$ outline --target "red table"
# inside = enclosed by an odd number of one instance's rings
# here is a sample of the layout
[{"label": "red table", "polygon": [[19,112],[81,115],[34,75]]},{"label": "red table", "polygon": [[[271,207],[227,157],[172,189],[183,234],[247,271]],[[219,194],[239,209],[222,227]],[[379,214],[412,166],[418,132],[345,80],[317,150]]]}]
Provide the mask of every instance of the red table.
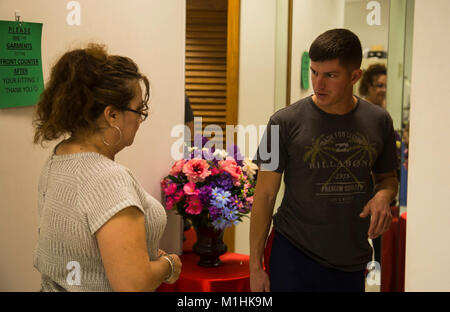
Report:
[{"label": "red table", "polygon": [[205,268],[197,265],[199,258],[196,254],[192,252],[192,246],[195,241],[195,231],[191,229],[185,232],[186,240],[183,245],[184,254],[179,257],[182,263],[182,270],[180,277],[176,283],[171,285],[167,284],[162,284],[157,290],[161,292],[250,292],[249,256],[235,253],[226,253],[220,257],[223,265],[216,268]]},{"label": "red table", "polygon": [[387,232],[383,234],[382,243],[381,266],[381,286],[380,291],[385,292],[404,292],[405,262],[406,231],[406,225],[407,213],[405,212],[399,217],[393,217],[392,223],[390,228]]}]

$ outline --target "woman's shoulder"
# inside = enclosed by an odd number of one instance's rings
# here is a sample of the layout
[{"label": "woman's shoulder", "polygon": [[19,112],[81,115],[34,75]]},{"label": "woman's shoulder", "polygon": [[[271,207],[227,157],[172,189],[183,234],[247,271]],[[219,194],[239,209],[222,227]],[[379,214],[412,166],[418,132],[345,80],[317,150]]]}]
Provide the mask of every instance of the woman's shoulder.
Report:
[{"label": "woman's shoulder", "polygon": [[133,176],[128,168],[100,154],[96,153],[82,153],[85,155],[80,155],[78,160],[79,166],[79,177],[84,180],[84,179],[88,179],[96,181],[99,180],[133,180]]}]

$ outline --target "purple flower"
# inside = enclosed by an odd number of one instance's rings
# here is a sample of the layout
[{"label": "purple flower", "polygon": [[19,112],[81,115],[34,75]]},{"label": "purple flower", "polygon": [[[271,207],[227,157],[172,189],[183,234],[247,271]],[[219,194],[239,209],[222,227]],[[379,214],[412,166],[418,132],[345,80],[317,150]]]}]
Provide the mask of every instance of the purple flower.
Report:
[{"label": "purple flower", "polygon": [[215,229],[219,230],[223,230],[227,227],[231,226],[229,221],[222,217],[220,218],[218,218],[212,222],[212,226],[213,225]]},{"label": "purple flower", "polygon": [[243,205],[242,204],[241,201],[240,201],[238,196],[236,195],[235,195],[230,198],[230,205],[234,208],[239,208],[239,204]]},{"label": "purple flower", "polygon": [[210,215],[211,219],[214,221],[218,219],[218,218],[222,216],[222,209],[218,208],[214,206],[213,206],[208,207],[208,208]]},{"label": "purple flower", "polygon": [[218,208],[223,208],[229,203],[230,199],[231,193],[220,188],[217,187],[212,189],[212,198],[210,202],[210,204],[217,207]]},{"label": "purple flower", "polygon": [[218,187],[224,190],[230,190],[233,186],[233,181],[232,177],[229,173],[225,172],[224,172],[219,175],[218,176],[215,181],[212,181],[211,184],[212,187]]},{"label": "purple flower", "polygon": [[211,186],[207,185],[205,185],[198,190],[200,191],[198,195],[198,196],[203,205],[205,206],[209,205],[209,203],[211,199],[211,190],[212,190]]}]

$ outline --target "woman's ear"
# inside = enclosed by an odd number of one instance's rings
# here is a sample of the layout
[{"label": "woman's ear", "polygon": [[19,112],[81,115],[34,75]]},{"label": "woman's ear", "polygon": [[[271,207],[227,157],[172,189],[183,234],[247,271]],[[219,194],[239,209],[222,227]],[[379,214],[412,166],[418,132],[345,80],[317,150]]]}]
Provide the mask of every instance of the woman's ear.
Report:
[{"label": "woman's ear", "polygon": [[116,123],[118,116],[118,111],[114,106],[110,105],[104,109],[103,115],[107,123],[111,126],[112,126]]}]

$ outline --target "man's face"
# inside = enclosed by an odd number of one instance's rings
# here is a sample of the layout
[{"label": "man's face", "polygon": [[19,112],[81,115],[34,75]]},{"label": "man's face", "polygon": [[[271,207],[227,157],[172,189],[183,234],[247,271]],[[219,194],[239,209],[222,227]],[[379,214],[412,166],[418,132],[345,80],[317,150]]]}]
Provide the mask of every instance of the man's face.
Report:
[{"label": "man's face", "polygon": [[311,77],[313,88],[315,95],[315,103],[320,107],[326,109],[332,109],[347,101],[352,98],[353,92],[353,86],[358,80],[360,76],[360,71],[359,69],[351,71],[340,64],[338,59],[321,62],[315,62],[311,61]]}]

